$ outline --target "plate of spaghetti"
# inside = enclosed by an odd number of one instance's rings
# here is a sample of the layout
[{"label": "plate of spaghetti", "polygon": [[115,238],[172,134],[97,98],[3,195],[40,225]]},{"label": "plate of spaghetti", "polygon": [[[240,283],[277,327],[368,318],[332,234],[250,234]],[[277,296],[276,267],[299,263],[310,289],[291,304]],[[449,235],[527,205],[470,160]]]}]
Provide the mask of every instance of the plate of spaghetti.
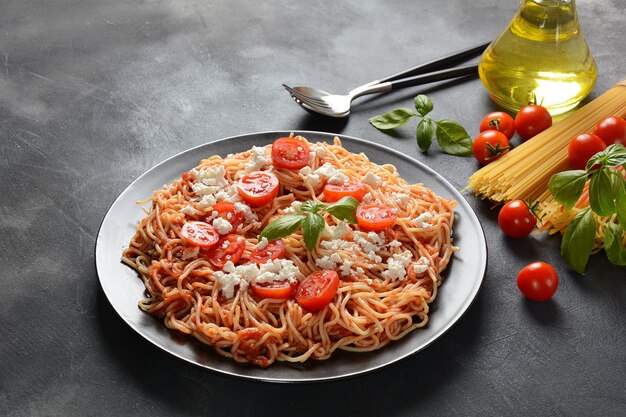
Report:
[{"label": "plate of spaghetti", "polygon": [[96,266],[104,293],[121,318],[147,340],[182,360],[229,375],[272,382],[302,382],[337,379],[376,370],[416,353],[444,334],[463,315],[478,293],[486,268],[487,252],[484,234],[475,213],[457,190],[440,175],[414,159],[385,147],[358,138],[308,131],[284,132],[277,131],[250,134],[218,140],[180,153],[144,173],[117,198],[103,220],[96,243]]}]

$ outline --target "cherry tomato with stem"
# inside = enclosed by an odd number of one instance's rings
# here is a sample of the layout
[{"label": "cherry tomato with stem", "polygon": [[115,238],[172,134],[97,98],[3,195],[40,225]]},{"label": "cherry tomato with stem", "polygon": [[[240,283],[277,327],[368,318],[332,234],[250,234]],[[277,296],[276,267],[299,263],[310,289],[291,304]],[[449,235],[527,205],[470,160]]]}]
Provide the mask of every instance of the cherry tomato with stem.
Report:
[{"label": "cherry tomato with stem", "polygon": [[528,236],[536,225],[537,220],[533,212],[534,210],[534,205],[532,208],[525,202],[521,200],[511,200],[504,205],[501,209],[498,216],[498,223],[501,229],[507,236],[517,238]]},{"label": "cherry tomato with stem", "polygon": [[283,281],[275,281],[267,283],[254,283],[251,285],[251,289],[254,295],[260,298],[285,299],[289,299],[298,286],[298,281],[293,282],[286,280]]},{"label": "cherry tomato with stem", "polygon": [[365,230],[379,232],[393,226],[396,220],[397,216],[395,209],[379,204],[372,204],[364,205],[362,204],[357,207],[356,214],[357,222],[360,227]]},{"label": "cherry tomato with stem", "polygon": [[244,252],[246,240],[243,236],[235,234],[230,234],[221,238],[217,243],[207,250],[206,256],[211,263],[218,268],[222,268],[226,262],[230,261],[234,264],[240,260]]},{"label": "cherry tomato with stem", "polygon": [[504,112],[494,112],[487,114],[480,124],[480,132],[491,130],[495,130],[500,132],[504,134],[508,139],[512,138],[515,132],[515,120],[508,114]]},{"label": "cherry tomato with stem", "polygon": [[587,163],[591,157],[602,150],[606,149],[607,145],[601,138],[593,134],[588,133],[584,133],[574,137],[570,142],[568,149],[568,159],[569,163],[572,168],[581,170],[585,169]]},{"label": "cherry tomato with stem", "polygon": [[474,141],[472,147],[473,154],[476,160],[482,165],[486,165],[498,159],[511,149],[507,136],[501,132],[494,130],[488,130],[479,134]]},{"label": "cherry tomato with stem", "polygon": [[281,238],[274,241],[268,242],[266,246],[262,248],[257,247],[250,255],[250,261],[259,265],[280,258],[282,258],[285,252],[285,247],[284,243]]},{"label": "cherry tomato with stem", "polygon": [[303,140],[293,137],[284,137],[278,139],[273,143],[271,153],[273,163],[276,167],[294,170],[302,168],[310,163],[310,151],[307,143]]},{"label": "cherry tomato with stem", "polygon": [[613,144],[621,144],[626,146],[626,120],[620,117],[613,116],[601,120],[595,127],[593,133],[601,138],[605,142],[607,146]]},{"label": "cherry tomato with stem", "polygon": [[555,269],[550,265],[544,262],[533,262],[520,270],[517,277],[517,285],[519,289],[525,297],[533,301],[541,302],[550,299],[556,292],[558,285],[558,275]]},{"label": "cherry tomato with stem", "polygon": [[299,285],[295,293],[295,298],[299,305],[308,311],[313,312],[318,311],[322,309],[331,302],[338,290],[340,282],[337,272],[332,270],[321,270],[313,273],[306,277]]},{"label": "cherry tomato with stem", "polygon": [[545,107],[535,104],[530,104],[523,107],[518,113],[515,119],[515,125],[518,133],[524,141],[527,140],[548,128],[552,125],[552,117]]},{"label": "cherry tomato with stem", "polygon": [[184,224],[181,231],[182,236],[192,245],[204,248],[214,246],[218,241],[220,236],[213,226],[205,222],[199,221],[192,221]]},{"label": "cherry tomato with stem", "polygon": [[350,180],[349,182],[341,184],[331,184],[327,183],[324,188],[323,192],[328,202],[334,202],[338,201],[342,198],[348,196],[355,198],[357,201],[361,202],[364,196],[367,194],[368,190],[364,184],[358,181]]},{"label": "cherry tomato with stem", "polygon": [[272,202],[276,196],[279,190],[279,181],[274,173],[266,171],[256,171],[245,175],[240,179],[237,186],[238,192],[242,199],[252,207],[260,207],[268,204]]}]

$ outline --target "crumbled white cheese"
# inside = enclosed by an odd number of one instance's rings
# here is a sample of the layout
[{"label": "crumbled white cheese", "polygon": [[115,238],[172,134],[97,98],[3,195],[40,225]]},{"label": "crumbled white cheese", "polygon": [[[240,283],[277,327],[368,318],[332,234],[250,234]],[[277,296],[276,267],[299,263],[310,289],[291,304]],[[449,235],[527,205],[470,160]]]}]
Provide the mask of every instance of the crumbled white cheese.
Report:
[{"label": "crumbled white cheese", "polygon": [[315,174],[328,178],[332,177],[335,174],[340,171],[331,164],[327,162],[320,167],[314,171]]},{"label": "crumbled white cheese", "polygon": [[363,196],[362,201],[363,204],[371,204],[375,201],[371,193],[368,192]]},{"label": "crumbled white cheese", "polygon": [[411,223],[420,228],[431,226],[430,222],[433,218],[433,214],[429,212],[425,212],[420,214],[417,218],[411,220]]},{"label": "crumbled white cheese", "polygon": [[187,215],[192,215],[195,213],[195,209],[190,205],[187,205],[181,209],[180,212]]},{"label": "crumbled white cheese", "polygon": [[381,184],[381,178],[375,174],[370,171],[362,178],[361,182],[368,185],[372,188],[374,189],[378,188]]},{"label": "crumbled white cheese", "polygon": [[376,263],[378,263],[382,262],[382,260],[381,256],[377,255],[375,251],[371,250],[372,251],[369,251],[367,255],[370,260]]},{"label": "crumbled white cheese", "polygon": [[406,269],[409,265],[412,259],[412,253],[407,250],[400,254],[395,254],[391,257],[387,259],[387,270],[383,271],[382,274],[383,277],[388,278],[392,280],[406,280]]},{"label": "crumbled white cheese", "polygon": [[385,242],[385,238],[384,233],[377,234],[373,232],[369,232],[367,235],[362,232],[354,233],[353,241],[363,248],[363,252],[372,252],[376,253],[384,246]]},{"label": "crumbled white cheese", "polygon": [[422,255],[417,262],[413,264],[413,268],[414,272],[418,275],[420,275],[427,271],[430,264],[430,263],[429,259],[423,256]]},{"label": "crumbled white cheese", "polygon": [[294,201],[291,205],[290,207],[286,207],[283,211],[287,214],[293,214],[297,212],[302,204],[302,202],[300,201]]},{"label": "crumbled white cheese", "polygon": [[322,248],[334,251],[341,250],[352,250],[356,245],[352,242],[341,239],[333,239],[331,240],[321,240],[320,245]]},{"label": "crumbled white cheese", "polygon": [[275,259],[275,260],[259,265],[259,273],[255,280],[258,283],[270,283],[276,281],[283,281],[296,282],[302,275],[300,270],[291,260],[279,259]]},{"label": "crumbled white cheese", "polygon": [[399,240],[394,240],[390,242],[387,245],[389,248],[398,247],[402,246],[402,242],[398,241]]},{"label": "crumbled white cheese", "polygon": [[315,260],[316,265],[322,269],[327,270],[332,270],[336,269],[338,264],[342,262],[342,258],[336,253],[331,254],[333,255],[328,256],[324,256]]},{"label": "crumbled white cheese", "polygon": [[401,204],[405,204],[409,201],[410,197],[408,194],[402,193],[393,192],[391,195],[393,199],[394,198],[397,199]]},{"label": "crumbled white cheese", "polygon": [[268,244],[269,243],[266,237],[264,237],[258,242],[257,247],[259,249],[264,249]]},{"label": "crumbled white cheese", "polygon": [[225,178],[225,170],[224,166],[220,165],[219,166],[206,168],[201,170],[195,169],[191,171],[196,177],[195,183],[192,187],[193,191],[198,195],[214,194],[229,185]]},{"label": "crumbled white cheese", "polygon": [[226,298],[232,298],[234,294],[234,288],[238,285],[240,290],[244,290],[248,287],[248,283],[258,276],[259,270],[257,266],[252,263],[241,265],[235,267],[231,261],[227,261],[221,270],[214,273],[217,280],[222,286],[221,291]]},{"label": "crumbled white cheese", "polygon": [[202,210],[206,209],[215,205],[217,201],[214,195],[210,194],[206,194],[208,195],[203,195],[200,201],[197,205],[198,208]]},{"label": "crumbled white cheese", "polygon": [[314,151],[318,157],[322,158],[325,156],[326,152],[324,147],[319,145],[312,146]]},{"label": "crumbled white cheese", "polygon": [[246,223],[258,221],[258,216],[254,213],[248,205],[244,203],[236,202],[235,204],[234,202],[234,207],[235,213],[243,213],[244,217]]},{"label": "crumbled white cheese", "polygon": [[319,175],[314,173],[308,165],[299,170],[299,174],[303,177],[304,182],[309,184],[312,188],[316,189],[320,187],[322,183],[322,180]]},{"label": "crumbled white cheese", "polygon": [[339,171],[338,171],[328,178],[328,183],[331,184],[336,185],[340,185],[345,184],[349,182],[349,177],[343,173]]},{"label": "crumbled white cheese", "polygon": [[230,185],[224,188],[216,193],[215,194],[216,201],[222,201],[233,202],[233,203],[242,201],[236,186]]},{"label": "crumbled white cheese", "polygon": [[213,227],[215,228],[218,233],[223,235],[229,233],[233,228],[232,224],[227,220],[220,217],[217,217],[213,222]]},{"label": "crumbled white cheese", "polygon": [[342,264],[339,269],[342,276],[348,276],[352,275],[351,266],[355,263],[352,261],[348,260],[344,260]]},{"label": "crumbled white cheese", "polygon": [[264,147],[259,147],[253,146],[251,150],[250,160],[244,164],[245,173],[249,173],[255,171],[259,171],[269,163],[269,159],[265,156],[266,152]]},{"label": "crumbled white cheese", "polygon": [[191,247],[186,247],[183,251],[182,255],[182,259],[185,260],[191,259],[197,257],[199,253],[199,247],[197,246],[193,246]]}]

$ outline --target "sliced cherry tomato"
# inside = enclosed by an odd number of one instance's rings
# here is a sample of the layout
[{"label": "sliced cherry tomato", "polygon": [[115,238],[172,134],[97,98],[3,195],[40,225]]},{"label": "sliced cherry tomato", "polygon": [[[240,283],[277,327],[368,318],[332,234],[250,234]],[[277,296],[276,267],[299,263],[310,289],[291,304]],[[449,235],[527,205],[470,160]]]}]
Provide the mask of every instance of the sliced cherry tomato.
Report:
[{"label": "sliced cherry tomato", "polygon": [[232,226],[232,231],[236,231],[238,227],[243,221],[244,213],[236,211],[234,203],[230,202],[219,202],[214,205],[212,211],[217,211],[217,217],[220,217],[228,221]]},{"label": "sliced cherry tomato", "polygon": [[524,296],[533,301],[545,301],[551,298],[557,290],[558,284],[558,275],[555,269],[545,262],[535,262],[526,266],[518,273],[517,280],[518,287]]},{"label": "sliced cherry tomato", "polygon": [[552,124],[552,118],[547,109],[539,105],[531,104],[521,108],[515,119],[515,125],[518,133],[524,141],[534,136],[550,127]]},{"label": "sliced cherry tomato", "polygon": [[302,168],[308,165],[310,160],[310,151],[306,142],[297,138],[284,137],[278,139],[273,143],[271,153],[273,162],[276,167],[289,169],[293,170]]},{"label": "sliced cherry tomato", "polygon": [[192,221],[184,224],[182,228],[181,233],[189,242],[192,245],[200,247],[210,247],[216,244],[219,239],[219,234],[214,227],[207,223],[199,221]]},{"label": "sliced cherry tomato", "polygon": [[335,202],[344,197],[349,196],[354,198],[358,201],[361,202],[368,190],[364,184],[355,180],[351,180],[347,183],[341,184],[333,184],[327,183],[324,188],[323,192],[328,202]]},{"label": "sliced cherry tomato", "polygon": [[512,138],[515,132],[515,122],[513,118],[508,114],[504,112],[493,112],[488,114],[480,123],[480,132],[491,130],[495,130],[500,132],[504,134],[508,139]]},{"label": "sliced cherry tomato", "polygon": [[339,287],[339,277],[336,271],[328,270],[313,272],[301,282],[296,290],[295,297],[296,301],[305,309],[312,312],[321,310],[332,301]]},{"label": "sliced cherry tomato", "polygon": [[529,235],[536,225],[536,218],[525,202],[521,200],[513,200],[506,203],[501,209],[498,216],[498,223],[502,231],[508,236],[517,238],[527,236]]},{"label": "sliced cherry tomato", "polygon": [[387,206],[375,204],[363,205],[362,204],[357,207],[356,214],[357,222],[360,227],[366,230],[379,232],[393,226],[397,217],[395,210]]},{"label": "sliced cherry tomato", "polygon": [[235,234],[230,234],[218,239],[220,240],[205,253],[208,259],[215,267],[222,268],[226,262],[230,261],[236,263],[240,260],[244,251],[246,239],[243,236]]},{"label": "sliced cherry tomato", "polygon": [[510,148],[507,136],[501,132],[494,130],[488,130],[479,134],[473,142],[472,149],[475,159],[482,165],[486,165],[498,159],[503,155],[508,152]]},{"label": "sliced cherry tomato", "polygon": [[593,133],[601,138],[608,145],[617,143],[626,146],[626,120],[620,117],[614,116],[601,120],[596,126]]},{"label": "sliced cherry tomato", "polygon": [[261,264],[266,263],[275,259],[282,258],[285,252],[285,246],[282,240],[283,239],[279,239],[268,243],[264,248],[260,249],[258,247],[251,253],[250,257],[250,261],[257,264]]},{"label": "sliced cherry tomato", "polygon": [[602,150],[606,149],[607,145],[601,138],[593,134],[584,133],[579,135],[578,135],[571,140],[568,149],[568,160],[572,168],[583,170],[591,157]]},{"label": "sliced cherry tomato", "polygon": [[279,187],[279,180],[273,173],[265,171],[256,171],[243,176],[238,183],[238,190],[239,194],[244,200],[248,204],[253,207],[260,207],[265,205],[271,203],[278,193]]},{"label": "sliced cherry tomato", "polygon": [[253,283],[251,286],[252,291],[255,296],[262,298],[285,299],[289,299],[298,285],[297,281],[293,282],[289,281],[276,281],[268,283]]}]

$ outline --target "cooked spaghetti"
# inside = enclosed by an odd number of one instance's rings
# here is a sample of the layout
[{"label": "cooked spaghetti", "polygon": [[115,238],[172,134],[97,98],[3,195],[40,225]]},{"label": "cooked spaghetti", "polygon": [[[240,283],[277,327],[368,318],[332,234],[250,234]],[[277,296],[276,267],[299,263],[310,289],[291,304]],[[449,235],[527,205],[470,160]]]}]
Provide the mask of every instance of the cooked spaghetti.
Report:
[{"label": "cooked spaghetti", "polygon": [[[364,154],[354,154],[343,148],[338,137],[332,143],[308,143],[305,138],[296,137],[310,149],[308,166],[298,170],[279,168],[273,163],[270,144],[226,157],[212,156],[171,184],[160,189],[148,200],[150,204],[121,260],[137,271],[145,284],[147,297],[138,303],[141,309],[163,320],[168,328],[190,335],[211,346],[220,354],[238,361],[267,366],[276,361],[301,362],[310,359],[328,359],[336,349],[359,352],[376,350],[427,324],[429,305],[436,297],[444,271],[456,249],[452,244],[452,228],[456,202],[439,196],[421,184],[409,184],[402,179],[394,166],[373,164]],[[326,225],[313,250],[307,250],[301,229],[283,238],[285,250],[281,258],[259,265],[249,261],[257,249],[268,244],[258,240],[260,232],[273,220],[297,211],[300,204],[307,201],[327,202],[324,187],[338,178],[342,182],[357,181],[367,188],[361,205],[376,203],[389,207],[397,215],[393,225],[380,232],[369,231],[324,213]],[[297,286],[309,275],[319,270],[334,270],[340,278],[338,290],[329,303],[317,311],[308,311],[292,297],[281,299],[260,297],[251,290],[262,275],[280,279],[289,274]],[[214,247],[228,247],[225,238],[234,235],[243,246],[240,259],[217,266],[202,247],[197,246],[181,232],[187,222],[210,222],[222,236]],[[272,172],[280,182],[278,194],[268,204],[254,208],[242,201],[237,186],[241,178],[252,171]],[[216,206],[221,202],[233,202],[237,209],[225,219],[217,216]],[[233,214],[241,216],[238,226]]]}]

